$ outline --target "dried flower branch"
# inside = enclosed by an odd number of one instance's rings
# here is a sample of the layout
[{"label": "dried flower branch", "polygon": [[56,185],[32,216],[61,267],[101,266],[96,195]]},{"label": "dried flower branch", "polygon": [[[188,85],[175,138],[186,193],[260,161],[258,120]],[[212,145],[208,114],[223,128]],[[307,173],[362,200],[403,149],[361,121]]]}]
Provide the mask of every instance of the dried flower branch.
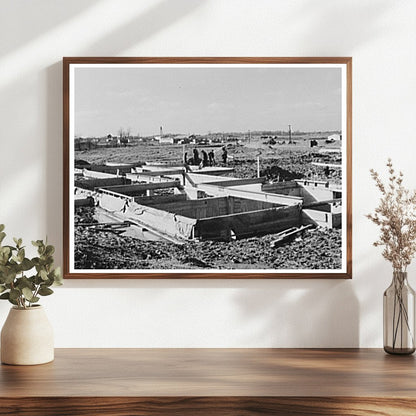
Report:
[{"label": "dried flower branch", "polygon": [[387,164],[389,175],[389,179],[387,184],[383,184],[377,172],[371,169],[371,175],[382,195],[379,205],[375,210],[374,214],[369,214],[365,216],[380,227],[380,233],[379,240],[375,241],[373,246],[385,246],[382,254],[385,259],[391,262],[395,271],[406,271],[407,266],[410,264],[416,252],[416,191],[410,191],[403,186],[403,172],[395,173],[391,159],[389,158]]}]

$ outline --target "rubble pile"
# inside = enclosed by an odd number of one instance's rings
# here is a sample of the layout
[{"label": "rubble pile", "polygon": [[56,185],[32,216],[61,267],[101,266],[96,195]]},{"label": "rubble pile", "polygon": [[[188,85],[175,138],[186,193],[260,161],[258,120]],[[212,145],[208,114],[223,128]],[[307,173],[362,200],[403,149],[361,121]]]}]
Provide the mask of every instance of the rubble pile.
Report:
[{"label": "rubble pile", "polygon": [[[341,162],[339,155],[333,154],[319,154],[308,152],[284,152],[280,158],[260,157],[260,166],[261,176],[266,176],[269,181],[284,181],[304,178],[322,180],[324,181],[329,180],[334,183],[340,184],[342,180],[341,169],[330,169],[326,174],[323,167],[312,165],[312,162],[335,164],[340,164]],[[234,168],[233,176],[238,177],[248,177],[253,178],[257,176],[257,159],[247,159],[242,156],[231,161],[229,165]]]},{"label": "rubble pile", "polygon": [[[143,241],[126,236],[122,237],[107,231],[92,230],[87,227],[75,227],[75,256],[77,269],[229,269],[336,269],[341,268],[341,230],[321,228],[307,230],[300,236],[290,243],[271,249],[271,242],[277,237],[273,234],[265,236],[226,242],[205,241],[201,242],[188,242],[182,245],[178,245],[161,241]],[[75,224],[85,222],[92,222],[93,208],[86,207],[76,210],[76,219]]]}]

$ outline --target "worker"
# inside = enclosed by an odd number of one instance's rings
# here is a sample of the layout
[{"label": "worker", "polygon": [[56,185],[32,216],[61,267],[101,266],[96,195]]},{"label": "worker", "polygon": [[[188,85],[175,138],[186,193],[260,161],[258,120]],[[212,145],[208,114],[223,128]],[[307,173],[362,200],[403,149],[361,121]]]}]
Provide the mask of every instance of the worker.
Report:
[{"label": "worker", "polygon": [[213,166],[215,165],[214,150],[213,152],[212,148],[208,154],[209,160],[209,166]]},{"label": "worker", "polygon": [[222,149],[223,151],[222,155],[222,159],[224,164],[227,164],[227,158],[228,154],[225,145]]},{"label": "worker", "polygon": [[201,151],[202,155],[202,161],[203,167],[207,167],[209,165],[208,156],[207,152],[204,150]]},{"label": "worker", "polygon": [[196,165],[199,165],[200,161],[198,150],[196,148],[194,149],[193,150],[193,159],[194,163],[192,164]]},{"label": "worker", "polygon": [[192,157],[189,161],[187,157],[187,152],[185,152],[184,156],[183,165],[185,168],[186,172],[190,172],[191,170],[189,165],[191,160],[192,160]]}]

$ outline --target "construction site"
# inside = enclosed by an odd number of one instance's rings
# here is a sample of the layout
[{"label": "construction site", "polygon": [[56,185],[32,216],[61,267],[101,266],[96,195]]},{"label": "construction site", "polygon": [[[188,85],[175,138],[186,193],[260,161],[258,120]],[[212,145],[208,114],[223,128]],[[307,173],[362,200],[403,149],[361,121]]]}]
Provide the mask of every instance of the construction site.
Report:
[{"label": "construction site", "polygon": [[[76,154],[73,192],[74,198],[75,269],[315,269],[341,269],[342,191],[340,176],[340,152],[321,145],[321,152],[310,159],[311,149],[295,146],[280,149],[280,159],[263,157],[241,158],[242,145],[229,146],[230,158],[228,162],[211,166],[183,164],[180,147],[174,148],[177,159],[131,162],[121,156],[111,157],[109,153],[98,159],[91,151]],[[305,171],[301,174],[293,169],[295,161],[299,161]],[[167,147],[159,146],[152,150],[163,151]],[[264,146],[264,153],[270,152],[271,146]],[[320,174],[309,174],[306,168]],[[284,157],[291,159],[289,165]]]}]

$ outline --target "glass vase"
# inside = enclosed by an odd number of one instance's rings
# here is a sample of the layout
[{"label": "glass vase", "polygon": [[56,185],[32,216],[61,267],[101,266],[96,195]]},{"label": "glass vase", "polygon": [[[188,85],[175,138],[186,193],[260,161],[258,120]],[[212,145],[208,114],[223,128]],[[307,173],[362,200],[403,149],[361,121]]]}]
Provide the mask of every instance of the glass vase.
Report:
[{"label": "glass vase", "polygon": [[407,278],[407,272],[394,271],[391,285],[385,290],[383,298],[384,349],[387,353],[394,354],[412,354],[415,350],[415,292],[408,283]]}]

